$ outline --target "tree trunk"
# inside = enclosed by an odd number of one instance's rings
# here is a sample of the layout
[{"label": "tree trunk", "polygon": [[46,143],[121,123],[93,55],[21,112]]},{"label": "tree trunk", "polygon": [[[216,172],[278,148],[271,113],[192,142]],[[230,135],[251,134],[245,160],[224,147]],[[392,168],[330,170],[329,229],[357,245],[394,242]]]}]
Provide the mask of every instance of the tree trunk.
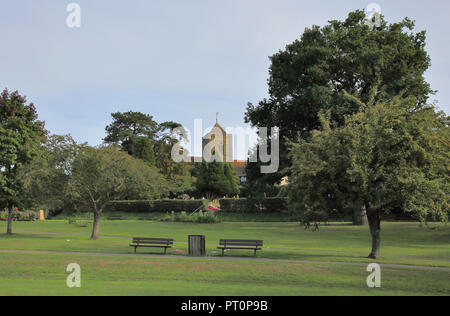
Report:
[{"label": "tree trunk", "polygon": [[13,207],[9,205],[8,206],[8,211],[7,228],[7,235],[12,235],[12,230],[13,212]]},{"label": "tree trunk", "polygon": [[354,210],[353,219],[353,225],[357,225],[361,226],[366,225],[368,224],[368,220],[367,216],[366,207],[364,204],[361,208],[362,209],[356,209]]},{"label": "tree trunk", "polygon": [[373,215],[375,216],[370,216],[368,217],[371,236],[372,238],[372,250],[368,257],[368,258],[373,259],[377,259],[379,258],[381,241],[380,240],[380,233],[381,229],[380,224],[381,221],[379,216],[377,215]]},{"label": "tree trunk", "polygon": [[93,229],[92,234],[90,239],[92,240],[96,240],[99,238],[100,224],[101,211],[95,211],[94,214],[94,218]]}]

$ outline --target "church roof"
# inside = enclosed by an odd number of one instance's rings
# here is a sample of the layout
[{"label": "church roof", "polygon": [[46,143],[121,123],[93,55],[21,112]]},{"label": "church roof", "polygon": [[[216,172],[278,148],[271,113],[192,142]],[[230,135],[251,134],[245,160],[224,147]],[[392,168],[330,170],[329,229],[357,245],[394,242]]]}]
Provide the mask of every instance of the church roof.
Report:
[{"label": "church roof", "polygon": [[204,136],[203,138],[210,138],[210,137],[212,133],[212,131],[213,131],[218,128],[224,136],[227,135],[226,131],[222,128],[218,122],[216,122],[216,123],[213,127],[211,131]]}]

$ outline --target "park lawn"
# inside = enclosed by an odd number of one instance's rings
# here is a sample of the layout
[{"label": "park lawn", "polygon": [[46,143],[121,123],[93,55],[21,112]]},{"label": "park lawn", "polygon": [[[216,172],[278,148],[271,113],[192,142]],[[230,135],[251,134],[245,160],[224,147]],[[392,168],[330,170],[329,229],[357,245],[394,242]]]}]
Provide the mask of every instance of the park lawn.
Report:
[{"label": "park lawn", "polygon": [[[365,259],[370,249],[370,236],[367,227],[353,226],[347,223],[335,223],[323,226],[316,232],[304,229],[296,223],[278,222],[225,222],[217,224],[169,223],[161,222],[148,222],[128,220],[124,221],[102,221],[101,230],[103,237],[96,241],[87,240],[92,227],[77,227],[62,220],[58,221],[28,222],[14,222],[15,235],[11,236],[0,234],[0,250],[31,250],[65,252],[115,253],[120,254],[132,253],[133,249],[128,246],[132,237],[158,237],[175,239],[174,249],[183,251],[182,256],[187,250],[187,234],[201,234],[206,236],[207,251],[210,256],[216,256],[220,254],[216,248],[220,238],[264,239],[264,249],[258,252],[258,258],[346,262],[357,262],[368,263],[374,260]],[[382,258],[376,262],[383,263],[442,267],[450,267],[450,229],[435,223],[433,229],[420,227],[418,223],[404,223],[382,222]],[[252,251],[233,250],[226,253],[227,257],[252,257]],[[137,250],[141,252],[162,253],[161,250]],[[0,232],[6,229],[6,223],[2,222],[0,226]]]},{"label": "park lawn", "polygon": [[[170,257],[110,257],[78,255],[0,253],[0,295],[152,295],[211,296],[216,295],[220,296],[245,295],[251,296],[280,295],[450,295],[450,271],[420,271],[412,269],[382,268],[381,288],[369,289],[366,284],[367,273],[364,265],[339,265],[292,262],[280,262],[269,260],[248,260],[199,259]],[[78,263],[81,267],[81,288],[70,289],[66,285],[67,272],[66,268],[69,263]]]}]

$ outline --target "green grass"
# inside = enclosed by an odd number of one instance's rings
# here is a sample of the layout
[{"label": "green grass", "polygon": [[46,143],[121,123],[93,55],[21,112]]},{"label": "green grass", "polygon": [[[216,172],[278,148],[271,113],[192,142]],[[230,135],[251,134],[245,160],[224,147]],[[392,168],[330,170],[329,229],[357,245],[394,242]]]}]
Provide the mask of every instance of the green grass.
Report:
[{"label": "green grass", "polygon": [[[101,224],[101,238],[96,241],[88,240],[91,227],[78,227],[68,224],[66,219],[40,222],[13,222],[13,236],[5,236],[6,223],[0,221],[0,250],[30,250],[65,252],[111,253],[119,256],[105,257],[77,255],[0,253],[0,294],[62,294],[88,294],[111,295],[115,294],[156,295],[324,295],[449,295],[450,271],[416,270],[382,266],[382,289],[369,290],[364,283],[366,277],[365,264],[374,261],[365,258],[370,250],[370,235],[367,227],[352,226],[348,223],[335,223],[322,227],[316,232],[309,231],[295,223],[283,222],[227,222],[209,224],[149,222],[133,220],[117,221],[103,220]],[[435,223],[433,229],[422,227],[417,223],[402,223],[382,222],[382,258],[376,262],[383,264],[397,264],[430,267],[450,267],[450,229]],[[227,252],[226,256],[237,260],[183,258],[187,250],[187,237],[190,233],[206,235],[207,251],[210,256],[218,255],[216,247],[220,238],[264,239],[264,249],[258,252],[259,259],[287,259],[296,261],[264,260],[252,260],[253,252],[237,250]],[[125,257],[120,254],[131,254],[134,250],[128,246],[133,236],[140,237],[166,237],[175,239],[174,249],[183,250],[182,254],[168,252],[182,257]],[[83,267],[83,289],[69,289],[65,287],[65,264],[76,261]],[[161,250],[139,250],[139,252],[159,254]],[[358,263],[362,265],[331,264],[335,262]]]},{"label": "green grass", "polygon": [[[364,266],[340,266],[325,264],[314,264],[243,260],[239,261],[225,261],[216,259],[204,260],[197,259],[145,258],[97,257],[57,255],[0,254],[2,265],[0,272],[0,295],[203,295],[207,296],[216,295],[448,295],[450,291],[449,280],[450,272],[422,271],[382,268],[382,286],[378,289],[369,289],[366,285],[367,273]],[[66,287],[66,266],[73,261],[81,266],[81,288],[70,289]]]},{"label": "green grass", "polygon": [[[100,233],[104,236],[124,238],[103,238],[94,242],[87,239],[92,227],[79,227],[67,224],[67,221],[47,221],[43,222],[15,222],[13,227],[17,234],[12,236],[0,235],[0,249],[8,249],[39,250],[118,253],[129,253],[133,250],[128,245],[132,237],[158,237],[175,239],[175,249],[187,250],[187,235],[192,234],[206,235],[208,252],[214,251],[220,238],[264,239],[264,249],[257,253],[259,257],[268,258],[358,262],[368,262],[365,258],[370,251],[370,236],[367,227],[353,226],[347,223],[332,224],[322,227],[316,232],[304,229],[296,223],[253,222],[226,222],[214,224],[173,223],[134,221],[102,221]],[[450,267],[450,229],[436,224],[436,229],[421,227],[416,223],[389,223],[382,223],[382,263],[418,264]],[[251,252],[236,250],[227,255],[252,256]],[[64,235],[44,234],[34,232],[52,232]],[[5,223],[0,223],[0,231],[5,230]]]}]

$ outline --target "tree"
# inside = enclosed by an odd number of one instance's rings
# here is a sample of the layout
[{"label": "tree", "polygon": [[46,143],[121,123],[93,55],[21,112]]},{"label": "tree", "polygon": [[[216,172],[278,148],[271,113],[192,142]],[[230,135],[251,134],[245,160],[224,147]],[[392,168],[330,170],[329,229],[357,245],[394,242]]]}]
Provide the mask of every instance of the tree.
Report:
[{"label": "tree", "polygon": [[[288,144],[296,139],[299,133],[304,137],[310,137],[311,131],[320,127],[319,114],[321,110],[330,112],[331,127],[343,125],[346,115],[357,113],[361,104],[345,97],[344,90],[365,102],[378,101],[384,98],[391,98],[404,91],[404,97],[413,96],[417,99],[415,107],[420,108],[426,104],[428,96],[432,91],[424,78],[424,73],[430,65],[430,59],[425,50],[425,31],[413,33],[414,23],[407,18],[398,23],[388,24],[382,19],[380,27],[373,30],[365,23],[365,13],[359,10],[350,13],[345,21],[331,21],[324,27],[314,26],[305,30],[300,39],[286,46],[285,50],[280,51],[271,57],[269,85],[269,98],[261,101],[258,105],[248,104],[245,121],[257,127],[271,127],[276,126],[280,128],[280,172],[271,176],[259,174],[259,179],[270,184],[279,183],[282,177],[290,174],[285,172],[291,164],[288,154]],[[258,164],[250,163],[247,170],[253,169],[257,177]],[[250,177],[249,181],[255,181]]]},{"label": "tree", "polygon": [[321,114],[322,129],[313,131],[311,139],[303,139],[298,143],[293,144],[290,152],[293,162],[289,187],[289,200],[290,208],[299,215],[302,222],[308,226],[312,224],[317,227],[317,223],[333,213],[343,213],[352,209],[352,205],[363,206],[367,212],[372,240],[372,250],[368,258],[379,258],[381,222],[382,217],[395,209],[399,209],[412,214],[422,221],[430,217],[444,221],[448,221],[450,180],[449,165],[450,144],[448,136],[450,119],[442,113],[436,113],[433,107],[416,108],[417,102],[414,98],[401,95],[388,102],[381,101],[373,105],[367,105],[354,98],[361,106],[361,112],[347,117],[342,127],[332,129],[328,118]]},{"label": "tree", "polygon": [[235,195],[239,193],[238,180],[231,165],[227,163],[217,162],[218,161],[209,162],[203,161],[200,166],[199,172],[196,184],[196,189],[201,195],[206,194],[206,196],[209,200],[213,200],[218,197],[228,195]]},{"label": "tree", "polygon": [[111,114],[113,121],[111,124],[106,127],[107,136],[103,140],[108,144],[115,144],[120,145],[123,150],[134,156],[135,154],[135,144],[139,136],[144,136],[153,139],[156,135],[158,126],[156,122],[154,121],[152,116],[137,112],[130,111],[125,113],[117,112]]},{"label": "tree", "polygon": [[237,177],[235,172],[231,163],[224,163],[224,173],[225,177],[227,180],[228,184],[227,191],[227,195],[234,196],[238,194],[239,194],[239,178]]},{"label": "tree", "polygon": [[87,144],[77,144],[70,135],[50,135],[40,147],[38,153],[29,164],[25,165],[19,172],[19,176],[24,186],[22,196],[25,206],[29,208],[37,208],[51,210],[60,210],[70,207],[71,202],[67,193],[69,183],[72,172],[72,166],[73,162],[80,151]]},{"label": "tree", "polygon": [[44,123],[38,120],[37,112],[33,103],[26,104],[27,100],[16,91],[11,93],[5,88],[0,97],[0,204],[3,204],[8,210],[8,215],[7,234],[12,234],[12,223],[13,209],[17,207],[22,203],[21,194],[23,187],[23,183],[18,175],[21,168],[28,163],[36,154],[40,143],[45,137],[46,132],[44,128]]},{"label": "tree", "polygon": [[170,192],[172,196],[192,189],[192,178],[190,174],[188,164],[174,162],[171,155],[172,148],[177,141],[172,136],[172,132],[177,128],[182,128],[181,124],[171,121],[159,123],[155,122],[152,116],[138,112],[128,112],[122,113],[119,112],[111,114],[113,118],[113,122],[106,127],[107,136],[103,140],[108,144],[112,144],[120,146],[123,150],[134,157],[145,161],[152,166],[156,166],[167,179],[170,188]]},{"label": "tree", "polygon": [[135,157],[142,160],[146,162],[151,166],[155,166],[156,164],[156,160],[152,142],[148,137],[144,137],[140,136],[142,137],[137,137],[135,144]]},{"label": "tree", "polygon": [[99,238],[100,224],[100,220],[103,210],[110,201],[124,199],[156,199],[167,193],[167,184],[165,180],[155,168],[151,167],[142,160],[136,159],[114,147],[102,147],[98,148],[88,147],[84,147],[74,160],[72,167],[72,173],[70,181],[70,192],[75,204],[78,209],[92,211],[94,215],[93,231],[91,237],[94,240]]}]

